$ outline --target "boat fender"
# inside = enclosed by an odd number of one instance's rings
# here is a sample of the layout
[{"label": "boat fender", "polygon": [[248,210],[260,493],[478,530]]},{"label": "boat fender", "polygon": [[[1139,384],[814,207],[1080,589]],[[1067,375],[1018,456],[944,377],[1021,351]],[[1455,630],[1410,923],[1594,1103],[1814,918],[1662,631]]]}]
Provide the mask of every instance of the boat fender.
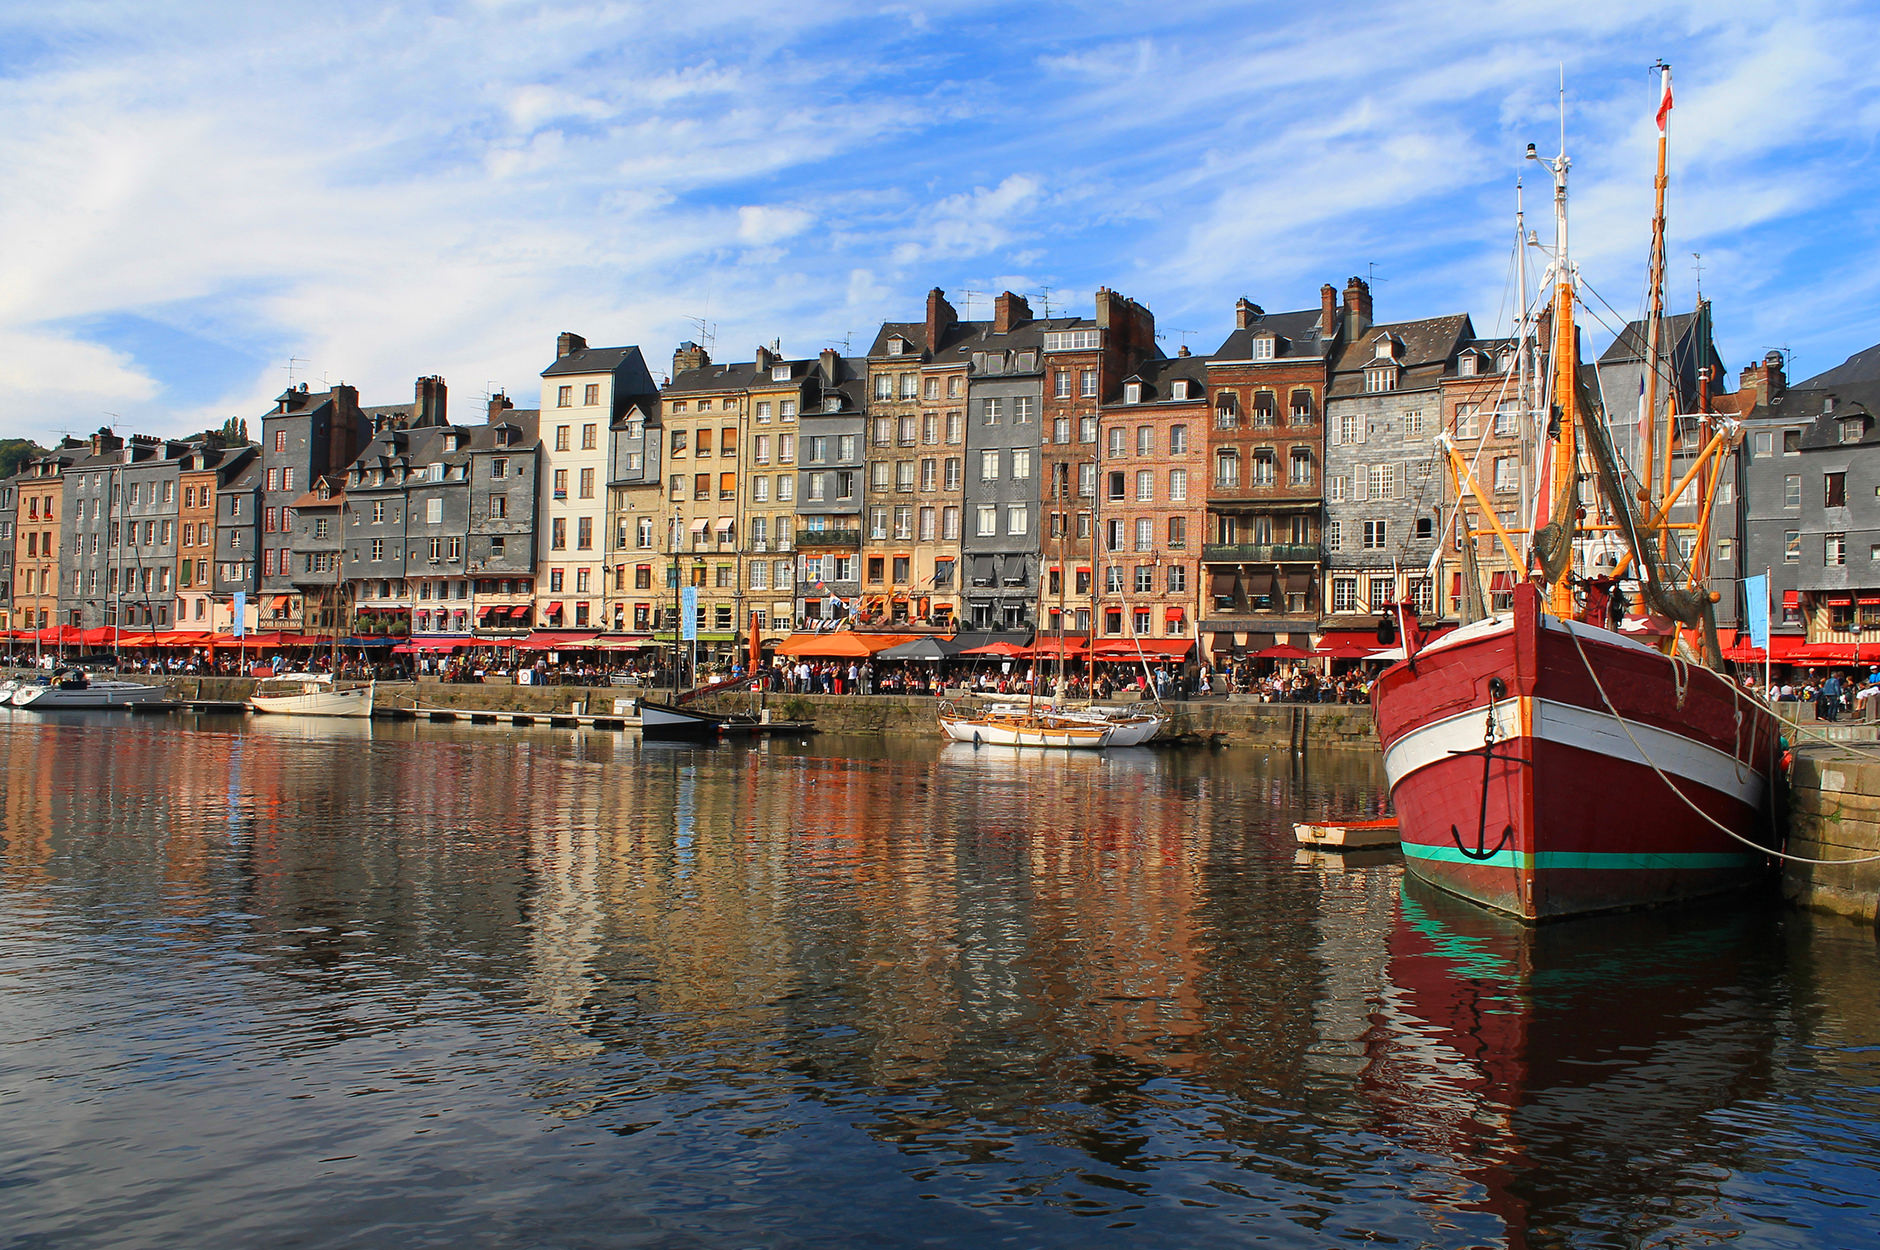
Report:
[{"label": "boat fender", "polygon": [[978,731],[974,731],[972,742],[975,747],[982,745],[982,741],[981,736]]}]

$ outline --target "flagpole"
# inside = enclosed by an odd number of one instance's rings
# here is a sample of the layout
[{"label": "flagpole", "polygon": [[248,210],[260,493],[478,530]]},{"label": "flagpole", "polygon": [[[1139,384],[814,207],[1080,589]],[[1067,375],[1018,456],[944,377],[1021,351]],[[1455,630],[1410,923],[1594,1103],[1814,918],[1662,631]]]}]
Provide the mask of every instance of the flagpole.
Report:
[{"label": "flagpole", "polygon": [[[1773,636],[1773,632],[1765,625],[1765,674],[1764,699],[1773,702],[1771,695]],[[1765,597],[1765,623],[1773,610],[1772,596],[1773,592],[1772,566],[1766,566],[1764,591]]]}]

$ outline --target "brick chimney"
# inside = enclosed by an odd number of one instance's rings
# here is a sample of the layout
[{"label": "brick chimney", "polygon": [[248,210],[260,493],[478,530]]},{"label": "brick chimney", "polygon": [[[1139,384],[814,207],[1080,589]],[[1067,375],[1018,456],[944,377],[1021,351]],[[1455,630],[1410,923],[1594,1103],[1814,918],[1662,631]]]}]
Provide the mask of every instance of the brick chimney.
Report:
[{"label": "brick chimney", "polygon": [[1235,308],[1236,329],[1246,329],[1251,327],[1256,316],[1263,311],[1246,298],[1242,297],[1237,302]]},{"label": "brick chimney", "polygon": [[487,415],[487,423],[492,424],[497,423],[505,412],[513,410],[514,405],[504,392],[498,391],[491,396],[488,404]]},{"label": "brick chimney", "polygon": [[941,288],[935,287],[930,290],[927,297],[926,316],[926,348],[930,353],[939,351],[942,336],[957,320],[957,313],[951,304],[947,301]]},{"label": "brick chimney", "polygon": [[1353,275],[1347,282],[1344,293],[1344,329],[1346,342],[1351,343],[1360,338],[1373,324],[1373,307],[1371,293],[1367,282]]},{"label": "brick chimney", "polygon": [[1008,290],[1001,293],[995,298],[994,321],[994,333],[1005,334],[1030,321],[1033,315],[1028,302],[1022,297]]},{"label": "brick chimney", "polygon": [[1155,333],[1153,315],[1147,307],[1107,288],[1098,289],[1095,299],[1096,323],[1105,331],[1103,339],[1107,360],[1124,373],[1132,371],[1154,354]]},{"label": "brick chimney", "polygon": [[756,349],[754,355],[754,361],[757,373],[767,377],[775,358],[772,352],[768,347],[760,345]]},{"label": "brick chimney", "polygon": [[415,384],[415,398],[412,424],[416,426],[441,426],[447,424],[447,387],[442,376],[431,375],[418,378]]},{"label": "brick chimney", "polygon": [[579,352],[585,351],[587,347],[586,341],[583,337],[571,332],[561,332],[557,338],[557,360]]},{"label": "brick chimney", "polygon": [[1769,351],[1760,364],[1745,367],[1740,373],[1740,389],[1753,395],[1751,403],[1755,405],[1764,405],[1783,394],[1786,388],[1783,357],[1779,351]]},{"label": "brick chimney", "polygon": [[1336,288],[1327,282],[1321,286],[1321,308],[1320,337],[1328,340],[1335,337],[1338,329],[1338,298]]},{"label": "brick chimney", "polygon": [[837,375],[839,356],[834,348],[823,348],[819,356],[819,365],[821,373],[822,384],[827,387],[833,387],[838,380]]},{"label": "brick chimney", "polygon": [[675,377],[680,373],[689,370],[703,368],[712,363],[709,355],[705,349],[691,341],[683,341],[673,355],[673,373]]},{"label": "brick chimney", "polygon": [[1178,350],[1178,357],[1190,357],[1192,353],[1186,344],[1182,344]]},{"label": "brick chimney", "polygon": [[115,434],[109,427],[102,427],[89,439],[89,450],[92,457],[121,450],[124,444],[123,439]]}]

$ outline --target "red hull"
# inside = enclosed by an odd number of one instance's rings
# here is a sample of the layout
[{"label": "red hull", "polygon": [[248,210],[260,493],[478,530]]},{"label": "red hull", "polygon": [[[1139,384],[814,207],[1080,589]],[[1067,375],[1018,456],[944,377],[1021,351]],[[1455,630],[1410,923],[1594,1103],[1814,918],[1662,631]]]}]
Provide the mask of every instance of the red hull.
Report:
[{"label": "red hull", "polygon": [[[1777,736],[1775,722],[1722,675],[1671,660],[1608,631],[1564,624],[1540,614],[1537,592],[1526,586],[1517,593],[1512,622],[1466,630],[1383,673],[1372,700],[1409,869],[1445,890],[1530,921],[1654,904],[1739,888],[1768,870],[1767,804]],[[1491,704],[1496,730],[1488,742]]]}]

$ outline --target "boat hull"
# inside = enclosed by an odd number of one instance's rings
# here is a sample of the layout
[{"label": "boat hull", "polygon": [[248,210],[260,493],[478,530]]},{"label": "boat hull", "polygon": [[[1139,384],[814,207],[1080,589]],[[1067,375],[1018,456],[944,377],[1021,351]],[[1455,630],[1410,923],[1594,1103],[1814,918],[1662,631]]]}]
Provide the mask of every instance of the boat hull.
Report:
[{"label": "boat hull", "polygon": [[1450,892],[1530,921],[1665,903],[1741,888],[1767,874],[1772,843],[1768,811],[1777,726],[1770,716],[1721,675],[1673,660],[1604,629],[1563,623],[1539,613],[1537,593],[1524,586],[1509,620],[1459,631],[1381,675],[1372,695],[1408,871]]},{"label": "boat hull", "polygon": [[294,694],[271,695],[255,694],[248,702],[256,713],[345,718],[369,718],[373,712],[374,692],[369,686],[349,689],[325,690]]},{"label": "boat hull", "polygon": [[658,740],[710,740],[718,735],[723,718],[666,704],[641,699],[638,704],[642,737]]},{"label": "boat hull", "polygon": [[96,683],[84,688],[68,689],[55,685],[22,688],[13,695],[14,706],[43,711],[68,710],[94,710],[158,705],[169,702],[169,692],[162,688],[129,683]]},{"label": "boat hull", "polygon": [[975,744],[1060,749],[1100,749],[1111,744],[1112,729],[1104,726],[1067,724],[1057,725],[1029,724],[1019,720],[955,718],[942,717],[939,722],[942,730],[951,740]]}]

